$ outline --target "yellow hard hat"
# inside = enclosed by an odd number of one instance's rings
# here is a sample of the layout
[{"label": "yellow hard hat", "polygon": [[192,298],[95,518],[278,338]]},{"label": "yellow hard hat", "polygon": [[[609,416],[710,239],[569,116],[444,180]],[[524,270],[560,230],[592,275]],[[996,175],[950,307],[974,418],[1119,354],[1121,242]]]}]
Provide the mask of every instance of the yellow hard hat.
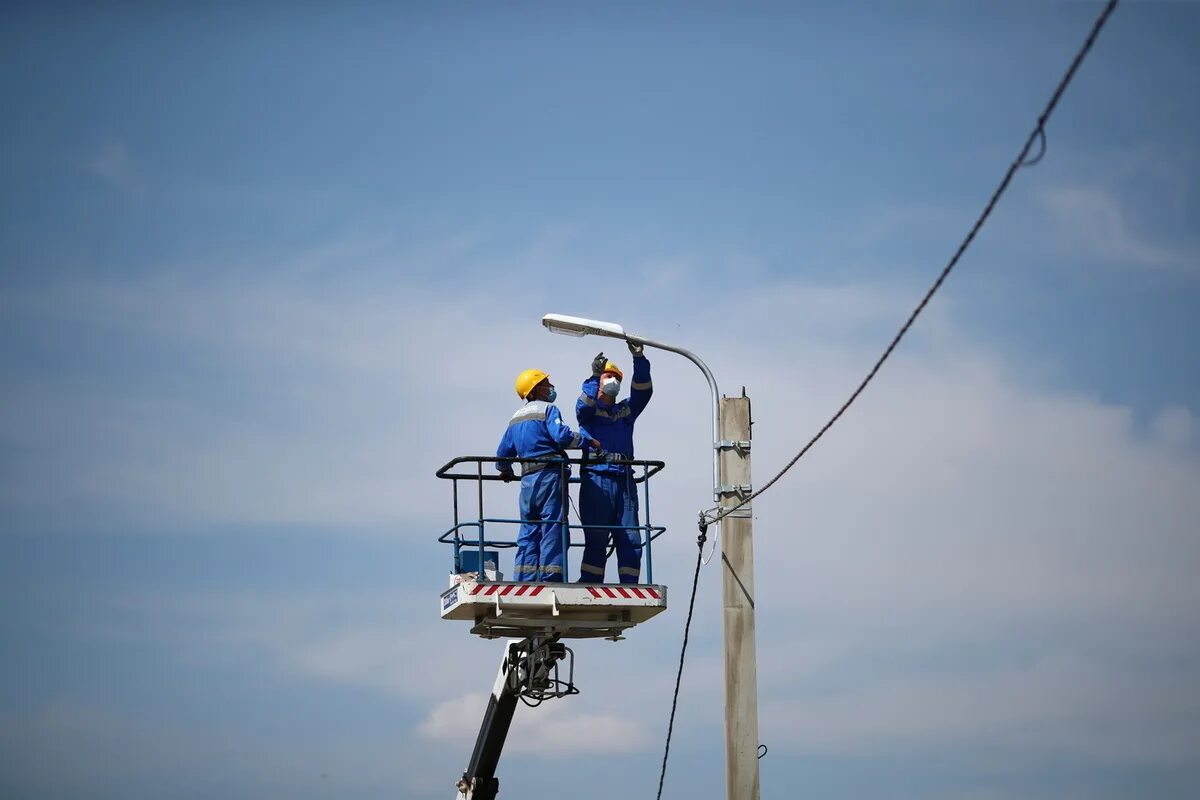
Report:
[{"label": "yellow hard hat", "polygon": [[530,369],[522,372],[517,376],[514,385],[516,392],[521,399],[527,399],[537,385],[543,381],[549,378],[548,374],[540,370],[534,369]]},{"label": "yellow hard hat", "polygon": [[619,379],[623,379],[623,372],[613,361],[607,361],[602,372],[610,372],[615,374]]}]

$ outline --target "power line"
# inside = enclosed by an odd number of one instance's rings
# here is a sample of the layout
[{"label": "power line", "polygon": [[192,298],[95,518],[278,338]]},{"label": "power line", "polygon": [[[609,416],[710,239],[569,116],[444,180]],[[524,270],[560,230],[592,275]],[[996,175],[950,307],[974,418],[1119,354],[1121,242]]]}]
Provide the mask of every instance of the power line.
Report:
[{"label": "power line", "polygon": [[[667,732],[656,800],[661,800],[678,698],[698,584],[698,579],[709,525],[743,507],[775,484],[841,417],[870,383],[969,247],[1008,187],[1017,170],[1024,166],[1032,166],[1041,160],[1046,150],[1045,126],[1062,96],[1119,1],[1109,0],[1095,22],[1089,34],[1060,81],[1017,157],[1011,164],[980,215],[945,267],[860,384],[831,418],[773,478],[734,506],[719,510],[718,514],[702,513],[699,522],[698,551]],[[1035,141],[1041,143],[1037,155],[1030,159],[1029,153]]]},{"label": "power line", "polygon": [[[1006,190],[1018,169],[1038,163],[1045,154],[1045,126],[1059,101],[1119,1],[1109,0],[1095,22],[1088,36],[1060,81],[1017,157],[1011,164],[980,215],[950,260],[863,380],[837,411],[786,465],[765,484],[735,505],[720,509],[706,519],[709,524],[720,520],[749,503],[772,486],[804,456],[841,417],[871,382],[966,251]],[[1026,160],[1035,141],[1041,141],[1040,150],[1034,158]]]},{"label": "power line", "polygon": [[685,627],[667,732],[656,800],[661,800],[676,710],[690,628],[697,591],[703,548],[706,538],[707,525],[702,520],[697,542],[698,550]]}]

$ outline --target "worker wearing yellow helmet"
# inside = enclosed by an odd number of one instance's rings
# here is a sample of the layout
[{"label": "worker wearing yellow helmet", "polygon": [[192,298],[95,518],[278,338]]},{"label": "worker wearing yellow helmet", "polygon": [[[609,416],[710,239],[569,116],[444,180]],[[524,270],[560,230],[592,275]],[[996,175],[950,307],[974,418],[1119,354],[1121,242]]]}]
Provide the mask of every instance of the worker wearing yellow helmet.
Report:
[{"label": "worker wearing yellow helmet", "polygon": [[[604,582],[608,541],[612,541],[617,556],[618,576],[621,583],[637,583],[640,577],[641,533],[638,527],[638,501],[631,466],[617,462],[608,461],[586,468],[581,475],[579,512],[584,531],[585,544],[579,582]],[[635,423],[648,404],[653,392],[649,362],[640,343],[631,340],[627,342],[634,362],[629,398],[617,401],[624,372],[602,352],[593,359],[590,377],[584,380],[576,406],[576,413],[581,432],[598,440],[604,451],[630,459],[634,457],[633,434]]]},{"label": "worker wearing yellow helmet", "polygon": [[[565,577],[564,536],[565,531],[564,490],[570,469],[550,460],[570,449],[580,448],[586,444],[599,448],[599,442],[576,433],[566,426],[554,402],[557,393],[546,372],[530,368],[520,373],[513,384],[517,394],[525,402],[510,419],[496,452],[497,457],[503,459],[547,459],[535,461],[522,461],[520,504],[521,528],[518,538],[514,574],[518,581],[563,582]],[[504,480],[514,480],[513,461],[501,461],[496,465]]]}]

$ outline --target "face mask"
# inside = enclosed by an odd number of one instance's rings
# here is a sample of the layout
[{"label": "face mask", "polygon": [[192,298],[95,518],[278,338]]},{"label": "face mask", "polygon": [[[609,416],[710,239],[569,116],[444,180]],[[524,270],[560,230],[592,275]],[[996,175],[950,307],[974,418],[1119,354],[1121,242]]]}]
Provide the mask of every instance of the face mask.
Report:
[{"label": "face mask", "polygon": [[602,383],[601,390],[608,398],[615,398],[618,394],[620,390],[620,380],[613,378],[608,378]]},{"label": "face mask", "polygon": [[554,403],[557,397],[557,393],[555,388],[551,387],[547,396],[547,402]]}]

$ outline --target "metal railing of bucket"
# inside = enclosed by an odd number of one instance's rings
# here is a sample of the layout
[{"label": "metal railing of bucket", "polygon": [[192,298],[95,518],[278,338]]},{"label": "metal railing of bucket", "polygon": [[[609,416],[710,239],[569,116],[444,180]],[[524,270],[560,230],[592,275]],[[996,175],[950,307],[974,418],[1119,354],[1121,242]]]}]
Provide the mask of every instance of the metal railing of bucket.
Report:
[{"label": "metal railing of bucket", "polygon": [[[515,536],[512,541],[488,538],[488,525],[521,525],[532,521],[519,518],[487,517],[484,513],[483,482],[505,482],[496,471],[485,472],[484,465],[507,464],[547,464],[543,469],[556,468],[565,473],[575,464],[582,471],[606,462],[595,459],[554,457],[521,459],[478,456],[463,456],[449,461],[436,472],[436,477],[453,481],[454,525],[438,538],[438,542],[453,545],[454,551],[453,567],[456,573],[463,572],[463,553],[473,548],[478,554],[475,563],[480,581],[487,581],[484,565],[486,548],[508,549],[517,547]],[[629,459],[616,462],[628,470],[628,480],[640,487],[641,524],[634,526],[604,526],[610,529],[637,530],[643,556],[645,583],[653,583],[652,542],[666,530],[665,526],[654,526],[651,521],[649,479],[666,467],[663,461]],[[569,549],[583,547],[583,542],[571,542],[571,531],[584,529],[583,524],[569,524],[569,487],[580,483],[579,475],[572,475],[568,480],[562,480],[562,516],[558,521],[563,539],[564,580],[569,580]],[[474,520],[464,521],[460,513],[459,481],[476,483],[476,504],[478,515]],[[520,480],[518,476],[513,482],[519,492]],[[473,538],[463,533],[472,530],[476,533]]]}]

